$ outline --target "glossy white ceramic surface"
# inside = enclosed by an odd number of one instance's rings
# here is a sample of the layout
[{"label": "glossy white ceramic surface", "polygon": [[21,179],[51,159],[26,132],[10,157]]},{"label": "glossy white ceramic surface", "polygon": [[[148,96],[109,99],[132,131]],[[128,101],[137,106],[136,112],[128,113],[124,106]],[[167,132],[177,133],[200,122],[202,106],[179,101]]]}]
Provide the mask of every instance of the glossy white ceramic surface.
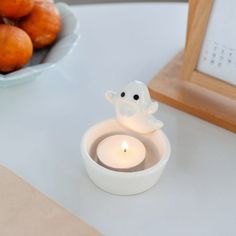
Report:
[{"label": "glossy white ceramic surface", "polygon": [[[89,176],[94,183],[99,187],[105,191],[115,194],[120,195],[131,195],[141,193],[147,190],[157,183],[169,159],[170,155],[170,145],[168,140],[166,136],[162,131],[158,131],[147,134],[141,134],[139,135],[148,140],[148,142],[152,143],[154,147],[153,155],[156,154],[157,162],[150,167],[143,170],[130,172],[120,172],[108,169],[98,164],[93,158],[90,153],[91,153],[90,149],[99,137],[101,137],[109,133],[116,132],[116,133],[125,132],[122,134],[127,134],[128,130],[122,126],[120,124],[116,119],[111,119],[95,125],[89,129],[84,135],[82,139],[81,147],[81,151],[86,168]],[[146,149],[150,148],[146,144]]]}]

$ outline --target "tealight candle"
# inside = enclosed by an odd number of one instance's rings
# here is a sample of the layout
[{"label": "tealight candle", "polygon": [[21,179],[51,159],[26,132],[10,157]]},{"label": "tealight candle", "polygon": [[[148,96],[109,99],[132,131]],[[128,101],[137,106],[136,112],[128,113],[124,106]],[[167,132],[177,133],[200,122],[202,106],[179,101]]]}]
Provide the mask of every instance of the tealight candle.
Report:
[{"label": "tealight candle", "polygon": [[126,171],[139,170],[143,165],[145,159],[146,153],[145,147],[142,142],[135,138],[131,136],[125,135],[114,135],[106,138],[100,142],[97,148],[97,152],[98,162],[104,166],[110,169],[120,171]]}]

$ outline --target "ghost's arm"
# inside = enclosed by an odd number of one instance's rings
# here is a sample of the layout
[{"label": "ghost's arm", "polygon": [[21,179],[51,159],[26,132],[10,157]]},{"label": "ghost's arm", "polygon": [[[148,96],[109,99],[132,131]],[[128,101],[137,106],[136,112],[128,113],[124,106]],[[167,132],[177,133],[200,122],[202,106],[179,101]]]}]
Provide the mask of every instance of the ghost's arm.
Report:
[{"label": "ghost's arm", "polygon": [[157,120],[156,123],[157,128],[160,129],[164,126],[163,122],[159,120]]},{"label": "ghost's arm", "polygon": [[153,130],[157,130],[162,128],[164,124],[163,123],[162,121],[158,120],[153,116],[150,116],[148,120],[147,120],[149,125],[154,128],[153,129]]},{"label": "ghost's arm", "polygon": [[106,99],[111,103],[115,102],[114,101],[114,99],[116,95],[116,93],[112,91],[107,91],[105,94]]},{"label": "ghost's arm", "polygon": [[151,114],[155,114],[153,113],[157,112],[158,108],[158,103],[156,102],[151,102],[148,108],[148,113]]}]

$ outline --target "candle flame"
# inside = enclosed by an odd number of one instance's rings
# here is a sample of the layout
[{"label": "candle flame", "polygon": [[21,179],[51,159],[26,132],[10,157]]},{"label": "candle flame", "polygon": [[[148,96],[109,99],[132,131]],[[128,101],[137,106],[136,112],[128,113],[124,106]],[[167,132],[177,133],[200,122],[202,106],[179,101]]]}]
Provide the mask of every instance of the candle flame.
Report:
[{"label": "candle flame", "polygon": [[127,152],[128,148],[128,143],[125,141],[123,141],[122,144],[122,150],[125,152]]}]

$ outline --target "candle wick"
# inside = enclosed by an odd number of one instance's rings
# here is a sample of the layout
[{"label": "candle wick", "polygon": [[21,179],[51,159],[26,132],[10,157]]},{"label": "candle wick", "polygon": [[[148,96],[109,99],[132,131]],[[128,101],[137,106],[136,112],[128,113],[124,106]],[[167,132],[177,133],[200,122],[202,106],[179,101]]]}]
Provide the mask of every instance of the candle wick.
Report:
[{"label": "candle wick", "polygon": [[127,149],[124,149],[124,152],[127,152]]}]

